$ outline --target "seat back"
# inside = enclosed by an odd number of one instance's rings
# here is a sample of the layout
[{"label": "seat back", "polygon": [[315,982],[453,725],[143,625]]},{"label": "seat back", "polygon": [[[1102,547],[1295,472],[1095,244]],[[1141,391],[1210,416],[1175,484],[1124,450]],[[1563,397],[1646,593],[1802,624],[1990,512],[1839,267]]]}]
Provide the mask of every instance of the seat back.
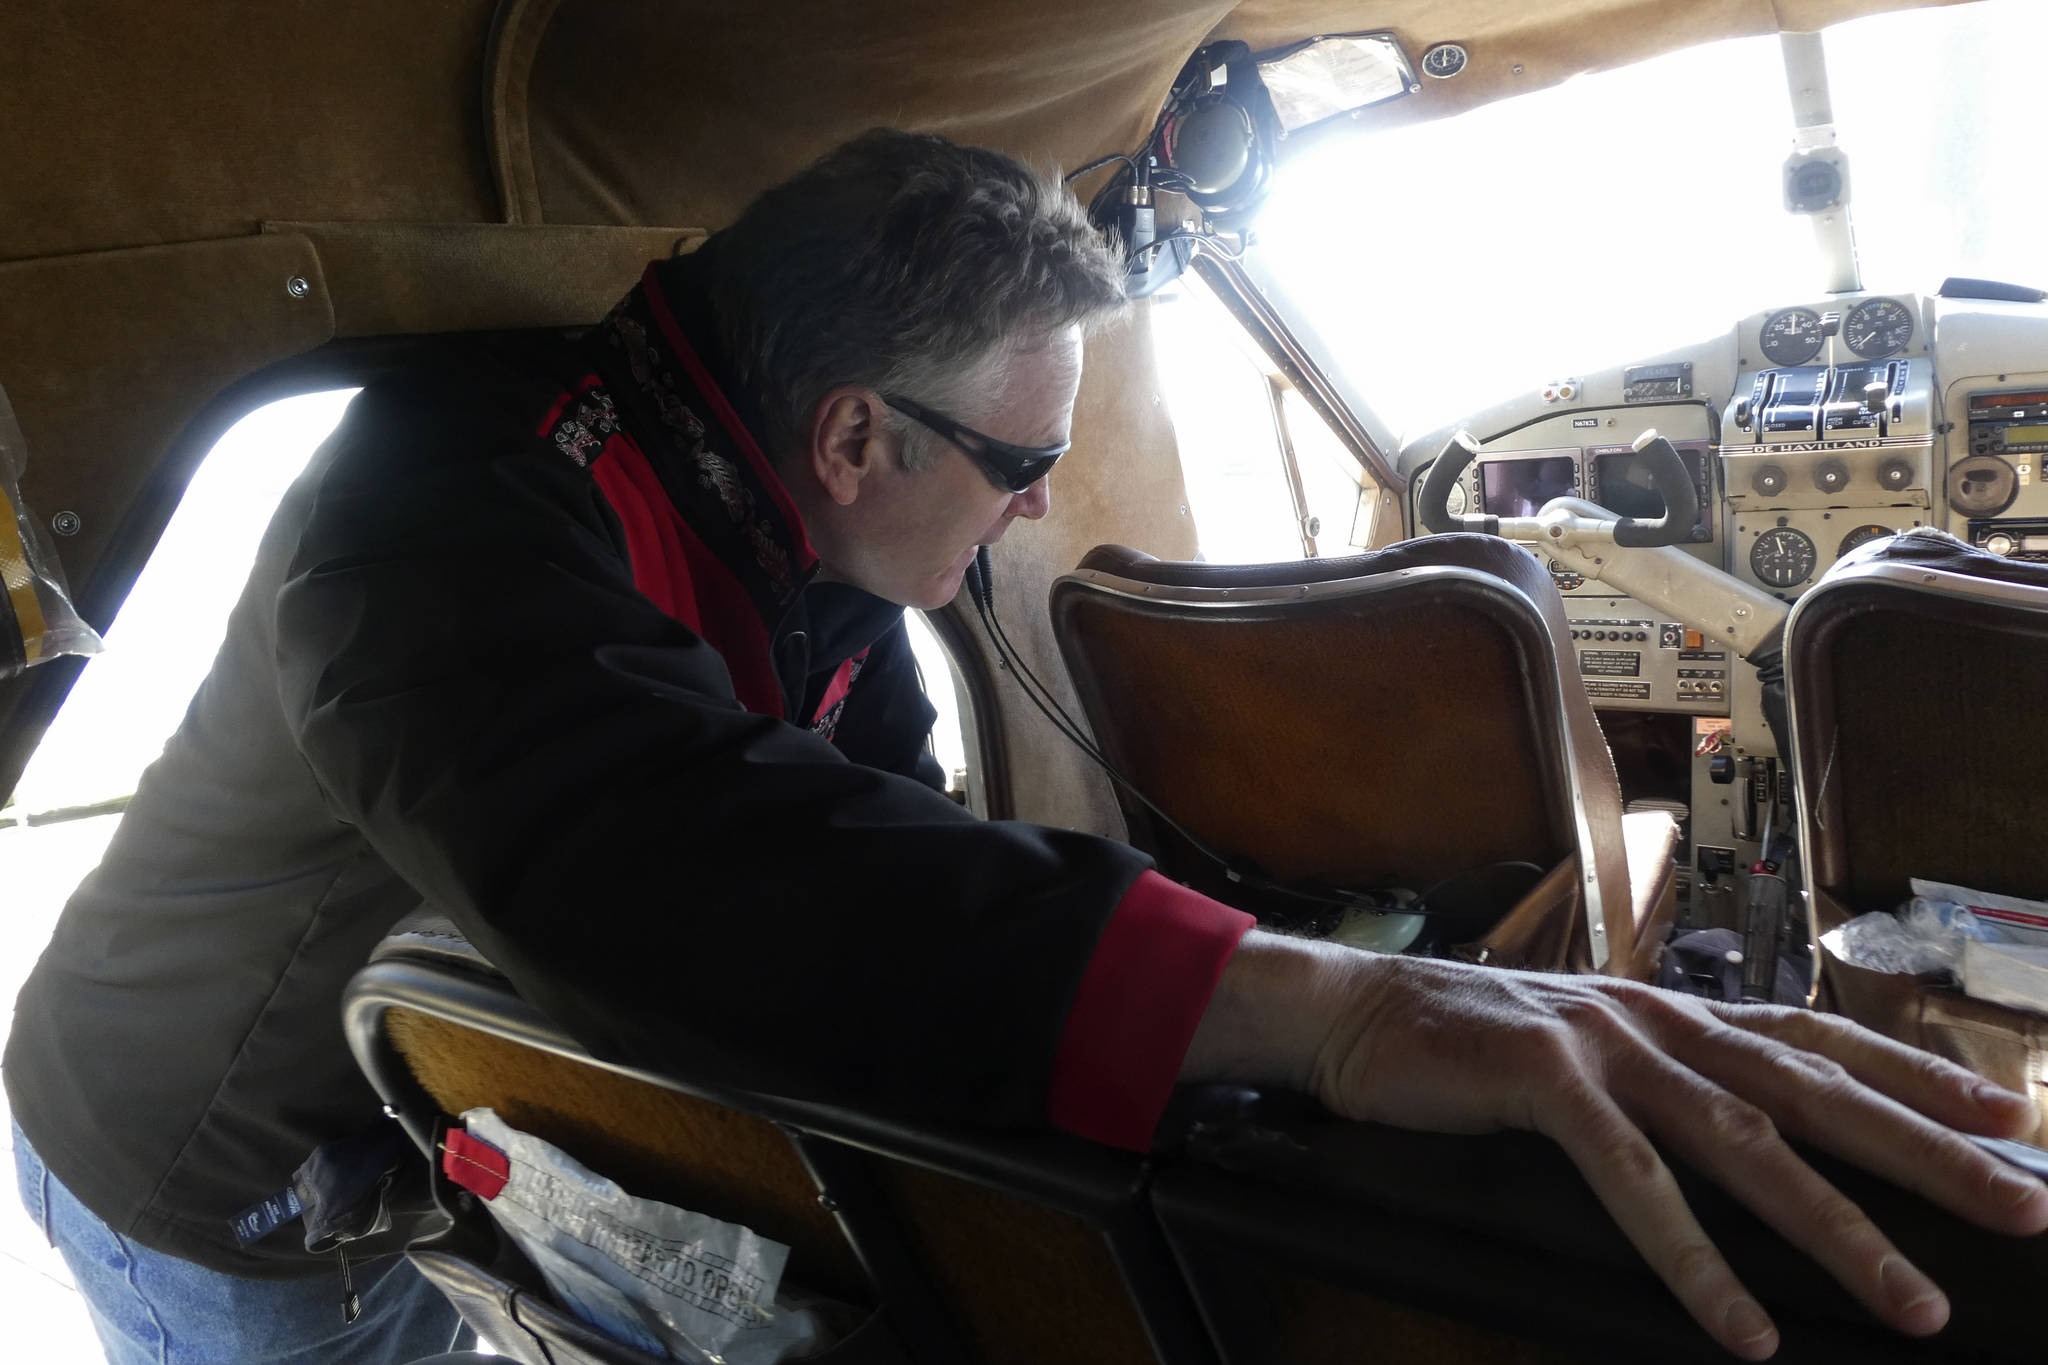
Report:
[{"label": "seat back", "polygon": [[[1574,864],[1564,884],[1574,945],[1524,943],[1547,966],[1627,966],[1635,942],[1618,781],[1576,667],[1560,600],[1548,574],[1530,554],[1494,537],[1432,536],[1359,557],[1244,566],[1169,563],[1115,545],[1097,550],[1051,589],[1053,628],[1098,743],[1111,764],[1196,838],[1229,855],[1251,857],[1270,878],[1345,886],[1400,885],[1419,890],[1496,863]],[[1154,854],[1168,874],[1228,899],[1243,900],[1212,860],[1191,851],[1143,803],[1118,789],[1134,842]]]},{"label": "seat back", "polygon": [[636,1193],[744,1225],[790,1247],[786,1281],[885,1316],[905,1359],[925,1365],[1084,1359],[1127,1365],[1214,1365],[1214,1355],[1142,1197],[1147,1170],[1139,1159],[1060,1136],[980,1134],[693,1086],[685,1080],[596,1061],[524,1001],[446,924],[404,925],[351,984],[344,1005],[350,1045],[380,1094],[430,1155],[437,1119],[484,1106]]},{"label": "seat back", "polygon": [[[1861,912],[1894,909],[1909,898],[1915,877],[2031,899],[2048,898],[2048,795],[2041,782],[2048,727],[2040,680],[2048,677],[2048,565],[2002,559],[1937,532],[1910,532],[1865,547],[1841,562],[1799,600],[1787,623],[1785,669],[1812,931],[1816,937]],[[2017,1090],[2032,1090],[2041,1115],[2030,1141],[2048,1146],[2048,1019],[1944,991],[1928,991],[1912,978],[1863,970],[1824,951],[1817,954],[1824,1004],[1891,1036],[1935,1052]]]},{"label": "seat back", "polygon": [[2041,755],[2048,752],[2048,708],[2042,705],[2041,679],[2048,676],[2048,565],[2006,560],[1937,533],[1913,532],[1873,544],[1844,561],[1801,598],[1787,623],[1786,677],[1803,796],[1802,819],[1815,882],[1845,907],[1881,908],[1904,901],[1911,876],[1953,882],[1985,891],[2033,897],[2048,894],[2048,842],[2040,834],[2048,808]]}]

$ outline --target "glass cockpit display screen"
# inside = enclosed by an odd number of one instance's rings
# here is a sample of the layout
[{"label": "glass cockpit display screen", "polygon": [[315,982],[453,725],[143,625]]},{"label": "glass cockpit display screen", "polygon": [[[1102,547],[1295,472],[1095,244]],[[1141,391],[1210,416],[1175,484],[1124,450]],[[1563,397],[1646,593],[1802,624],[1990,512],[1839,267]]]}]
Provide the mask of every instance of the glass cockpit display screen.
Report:
[{"label": "glass cockpit display screen", "polygon": [[[1657,520],[1666,514],[1665,502],[1651,482],[1642,457],[1632,450],[1593,452],[1591,476],[1593,498],[1604,508],[1622,517]],[[1678,453],[1697,490],[1704,490],[1707,484],[1702,450],[1679,447]],[[1693,539],[1705,539],[1711,513],[1703,495]]]},{"label": "glass cockpit display screen", "polygon": [[1551,498],[1576,495],[1577,460],[1572,454],[1531,458],[1482,461],[1479,467],[1483,510],[1490,515],[1500,517],[1533,517]]}]

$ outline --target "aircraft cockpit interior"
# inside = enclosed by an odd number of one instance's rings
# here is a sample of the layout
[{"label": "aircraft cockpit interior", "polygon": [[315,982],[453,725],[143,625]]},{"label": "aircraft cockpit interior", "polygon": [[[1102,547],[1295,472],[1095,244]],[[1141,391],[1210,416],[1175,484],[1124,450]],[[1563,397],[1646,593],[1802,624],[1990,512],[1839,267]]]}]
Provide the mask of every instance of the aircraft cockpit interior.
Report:
[{"label": "aircraft cockpit interior", "polygon": [[[0,13],[21,58],[1,88],[0,453],[0,1018],[23,1208],[0,1208],[0,1266],[57,1288],[85,1354],[136,1277],[59,1273],[53,1222],[305,1298],[304,1327],[392,1313],[383,1267],[514,1360],[1305,1365],[1354,1361],[2038,1362],[2048,1210],[2048,302],[2041,0],[1278,0],[741,6],[654,0],[371,0],[345,7],[34,0]],[[574,1187],[620,1198],[519,1241],[524,1196]],[[716,1335],[690,1341],[658,1302],[701,1308]]]},{"label": "aircraft cockpit interior", "polygon": [[[1510,536],[1545,566],[1564,603],[1577,673],[1611,747],[1629,810],[1667,810],[1680,824],[1678,930],[1745,927],[1753,870],[1768,864],[1795,877],[1784,950],[1802,975],[1811,965],[1797,889],[1800,798],[1752,649],[1771,678],[1789,610],[1857,548],[1919,529],[1943,532],[2012,564],[2048,562],[2048,294],[2023,274],[1993,280],[1955,269],[1956,245],[2011,234],[2031,200],[2010,198],[2008,105],[1973,104],[1963,81],[1911,102],[1879,78],[1876,47],[1847,30],[1757,40],[1713,69],[1666,71],[1666,104],[1705,103],[1727,85],[1726,144],[1688,145],[1715,125],[1641,107],[1640,154],[1594,174],[1592,147],[1499,123],[1481,133],[1511,146],[1461,186],[1462,202],[1414,229],[1388,229],[1409,249],[1436,232],[1449,244],[1421,283],[1374,277],[1374,295],[1340,286],[1349,263],[1334,260],[1336,231],[1262,222],[1242,260],[1205,266],[1210,279],[1264,297],[1385,459],[1381,479],[1402,488],[1405,534],[1458,530]],[[2000,180],[1999,190],[1955,172],[1949,201],[1915,198],[1909,154],[1946,155]],[[1650,244],[1604,271],[1583,241],[1615,218],[1638,225]],[[1974,37],[1929,43],[1944,80],[1983,59],[1996,16]],[[1390,146],[1381,164],[1413,174],[1443,164],[1451,143]],[[1677,477],[1686,485],[1686,522],[1629,542],[1612,524],[1670,520],[1666,491]],[[1525,199],[1560,179],[1571,187],[1505,215],[1488,199],[1487,170]],[[1714,166],[1682,201],[1654,200],[1653,191],[1688,182],[1662,168],[1690,156]],[[1626,120],[1654,86],[1615,81],[1598,114]],[[1552,258],[1534,262],[1516,241],[1565,211],[1582,217],[1552,233]],[[1379,339],[1319,294],[1389,306]],[[1928,699],[1926,742],[1949,723],[1996,724]],[[1487,289],[1504,268],[1484,259],[1488,243],[1522,266],[1505,296]],[[1291,213],[1313,199],[1298,168],[1273,196]],[[1326,196],[1337,152],[1303,148]],[[1548,364],[1549,369],[1488,366],[1488,346]],[[1347,156],[1371,166],[1382,135],[1356,137]],[[1901,210],[1924,251],[1903,270]],[[1777,203],[1739,199],[1734,182],[1767,186]],[[1512,387],[1513,396],[1472,408],[1458,402]],[[1713,316],[1717,297],[1743,304],[1740,316]],[[1927,31],[1964,17],[1921,12]]]}]

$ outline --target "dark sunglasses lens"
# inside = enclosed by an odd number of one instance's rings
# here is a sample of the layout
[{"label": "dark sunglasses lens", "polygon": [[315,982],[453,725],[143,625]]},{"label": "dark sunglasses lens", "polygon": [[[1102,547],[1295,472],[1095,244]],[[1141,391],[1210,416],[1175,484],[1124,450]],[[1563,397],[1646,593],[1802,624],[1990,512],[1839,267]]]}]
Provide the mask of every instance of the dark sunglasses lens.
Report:
[{"label": "dark sunglasses lens", "polygon": [[1022,493],[1047,475],[1060,457],[1056,455],[1024,458],[1010,462],[1004,472],[1006,476],[1005,482],[1012,493]]}]

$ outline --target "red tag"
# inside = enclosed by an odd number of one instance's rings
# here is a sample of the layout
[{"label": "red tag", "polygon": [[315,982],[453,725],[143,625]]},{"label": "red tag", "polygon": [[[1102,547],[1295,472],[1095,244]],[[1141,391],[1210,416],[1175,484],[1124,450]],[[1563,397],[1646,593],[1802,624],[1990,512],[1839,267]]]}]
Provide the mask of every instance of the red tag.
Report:
[{"label": "red tag", "polygon": [[449,1128],[445,1134],[441,1163],[444,1175],[453,1182],[488,1201],[494,1199],[504,1188],[509,1178],[509,1161],[505,1153],[459,1129]]}]

